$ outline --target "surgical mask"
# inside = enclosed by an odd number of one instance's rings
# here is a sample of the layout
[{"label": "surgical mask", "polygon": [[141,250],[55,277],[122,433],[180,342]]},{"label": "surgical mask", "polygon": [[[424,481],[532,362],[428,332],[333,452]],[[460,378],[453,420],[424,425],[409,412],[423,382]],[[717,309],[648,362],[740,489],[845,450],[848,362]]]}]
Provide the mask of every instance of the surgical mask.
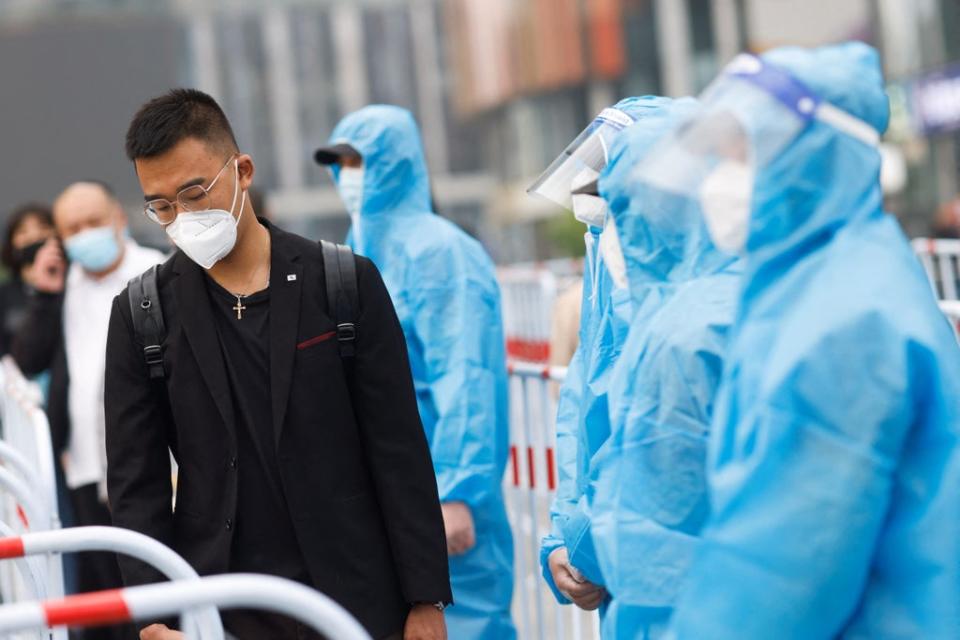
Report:
[{"label": "surgical mask", "polygon": [[734,253],[742,251],[746,243],[750,218],[754,178],[753,171],[744,163],[729,160],[718,164],[704,180],[699,193],[700,203],[708,230],[716,247],[723,251]]},{"label": "surgical mask", "polygon": [[87,271],[91,273],[100,273],[106,270],[120,258],[121,248],[117,238],[117,232],[115,227],[110,225],[84,230],[64,241],[64,245],[67,255],[71,261],[78,263]]},{"label": "surgical mask", "polygon": [[628,285],[625,261],[614,220],[609,218],[600,236],[599,247],[601,258],[605,267],[610,275],[616,288],[621,289],[626,289]]},{"label": "surgical mask", "polygon": [[230,210],[214,209],[195,212],[186,211],[179,214],[172,223],[166,227],[166,232],[173,242],[192,260],[207,271],[233,250],[237,237],[237,229],[245,203],[246,191],[242,193],[239,215],[235,218],[233,214],[239,188],[239,178],[238,165],[235,160],[236,184]]},{"label": "surgical mask", "polygon": [[351,218],[354,247],[361,253],[362,239],[360,225],[360,213],[363,201],[364,172],[363,168],[342,167],[339,172],[337,186],[339,194]]},{"label": "surgical mask", "polygon": [[[595,195],[577,194],[571,196],[573,212],[576,219],[586,225],[601,229],[604,227],[608,209],[604,198]],[[584,168],[571,183],[571,191],[588,184],[599,176],[598,172],[590,168]]]}]

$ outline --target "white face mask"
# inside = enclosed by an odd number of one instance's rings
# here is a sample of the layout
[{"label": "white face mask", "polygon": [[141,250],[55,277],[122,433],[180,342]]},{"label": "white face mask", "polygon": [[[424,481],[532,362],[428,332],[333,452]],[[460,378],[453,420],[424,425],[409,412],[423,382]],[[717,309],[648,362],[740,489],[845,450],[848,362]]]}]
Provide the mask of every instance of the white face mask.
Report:
[{"label": "white face mask", "polygon": [[746,243],[749,225],[754,177],[752,169],[744,163],[728,160],[718,165],[704,180],[699,193],[700,202],[708,230],[714,243],[720,250],[735,253],[741,252]]},{"label": "white face mask", "polygon": [[358,168],[342,167],[339,172],[337,186],[339,194],[351,218],[353,242],[356,252],[362,252],[362,241],[360,221],[360,213],[363,201],[364,171],[362,167]]},{"label": "white face mask", "polygon": [[236,204],[239,185],[238,164],[235,160],[236,184],[230,211],[216,209],[194,212],[183,211],[166,228],[166,232],[173,242],[192,260],[207,271],[233,250],[237,237],[237,228],[245,203],[246,191],[242,193],[239,216],[234,217],[233,210]]},{"label": "white face mask", "polygon": [[[586,225],[601,229],[604,227],[607,211],[607,206],[604,199],[594,195],[576,194],[571,196],[573,211],[575,218]],[[599,173],[591,168],[584,168],[573,180],[571,184],[571,191],[575,190],[590,183],[598,178]]]},{"label": "white face mask", "polygon": [[601,258],[614,283],[615,287],[619,289],[625,289],[628,285],[625,261],[617,230],[613,218],[609,218],[600,236],[599,247]]}]

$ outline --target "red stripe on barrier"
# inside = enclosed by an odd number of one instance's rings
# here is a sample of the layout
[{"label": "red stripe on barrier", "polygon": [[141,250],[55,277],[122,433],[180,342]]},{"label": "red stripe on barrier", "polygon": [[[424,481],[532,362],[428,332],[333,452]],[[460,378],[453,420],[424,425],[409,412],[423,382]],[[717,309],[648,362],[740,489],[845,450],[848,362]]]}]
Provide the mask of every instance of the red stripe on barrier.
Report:
[{"label": "red stripe on barrier", "polygon": [[507,338],[507,352],[510,357],[526,361],[541,362],[549,361],[550,349],[549,341],[543,341]]},{"label": "red stripe on barrier", "polygon": [[520,472],[517,448],[516,446],[511,446],[510,451],[511,463],[513,475],[513,486],[518,487],[520,486]]},{"label": "red stripe on barrier", "polygon": [[20,520],[25,528],[29,529],[30,525],[27,517],[25,512],[19,504],[16,507],[17,516]]},{"label": "red stripe on barrier", "polygon": [[556,488],[555,465],[554,458],[554,452],[552,447],[548,447],[546,451],[547,477],[548,487],[550,491],[554,491]]},{"label": "red stripe on barrier", "polygon": [[0,538],[0,558],[5,559],[23,557],[25,553],[24,543],[21,537],[9,537],[7,538]]},{"label": "red stripe on barrier", "polygon": [[533,448],[528,446],[527,449],[527,456],[529,475],[529,485],[531,489],[535,489],[536,482],[535,481],[535,467],[534,452]]},{"label": "red stripe on barrier", "polygon": [[48,626],[67,625],[95,625],[121,623],[130,621],[132,617],[124,598],[122,589],[70,596],[58,601],[44,602],[43,607]]}]

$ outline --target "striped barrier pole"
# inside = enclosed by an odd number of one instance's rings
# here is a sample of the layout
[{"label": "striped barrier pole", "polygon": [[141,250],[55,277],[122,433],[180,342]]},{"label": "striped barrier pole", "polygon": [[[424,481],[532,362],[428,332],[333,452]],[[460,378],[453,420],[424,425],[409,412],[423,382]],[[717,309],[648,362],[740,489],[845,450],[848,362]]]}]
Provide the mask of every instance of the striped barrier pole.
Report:
[{"label": "striped barrier pole", "polygon": [[298,583],[277,577],[248,574],[232,574],[179,582],[157,584],[71,596],[58,600],[14,604],[0,607],[0,634],[56,626],[96,626],[165,618],[192,609],[216,607],[227,609],[258,609],[288,616],[301,622],[332,640],[371,640],[370,636],[350,614],[327,596]]},{"label": "striped barrier pole", "polygon": [[[198,574],[182,557],[165,545],[150,537],[134,531],[120,528],[92,526],[30,533],[15,537],[0,538],[0,560],[21,558],[40,555],[98,551],[112,552],[130,556],[155,568],[171,580],[186,581],[199,579]],[[196,629],[198,638],[206,640],[223,640],[224,634],[221,620],[216,608],[209,607],[184,617],[183,626],[188,629]]]}]

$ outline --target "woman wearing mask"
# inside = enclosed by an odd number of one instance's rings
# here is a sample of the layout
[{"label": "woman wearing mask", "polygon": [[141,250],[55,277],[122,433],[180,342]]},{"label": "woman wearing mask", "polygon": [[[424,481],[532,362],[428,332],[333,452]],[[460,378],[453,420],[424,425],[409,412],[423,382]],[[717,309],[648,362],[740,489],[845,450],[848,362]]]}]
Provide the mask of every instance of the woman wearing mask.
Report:
[{"label": "woman wearing mask", "polygon": [[48,206],[38,203],[29,203],[16,208],[8,217],[2,249],[0,247],[0,261],[9,273],[9,278],[0,288],[0,355],[6,355],[9,351],[11,337],[18,331],[25,317],[28,297],[33,287],[33,263],[38,252],[47,242],[56,243],[51,211]]}]

